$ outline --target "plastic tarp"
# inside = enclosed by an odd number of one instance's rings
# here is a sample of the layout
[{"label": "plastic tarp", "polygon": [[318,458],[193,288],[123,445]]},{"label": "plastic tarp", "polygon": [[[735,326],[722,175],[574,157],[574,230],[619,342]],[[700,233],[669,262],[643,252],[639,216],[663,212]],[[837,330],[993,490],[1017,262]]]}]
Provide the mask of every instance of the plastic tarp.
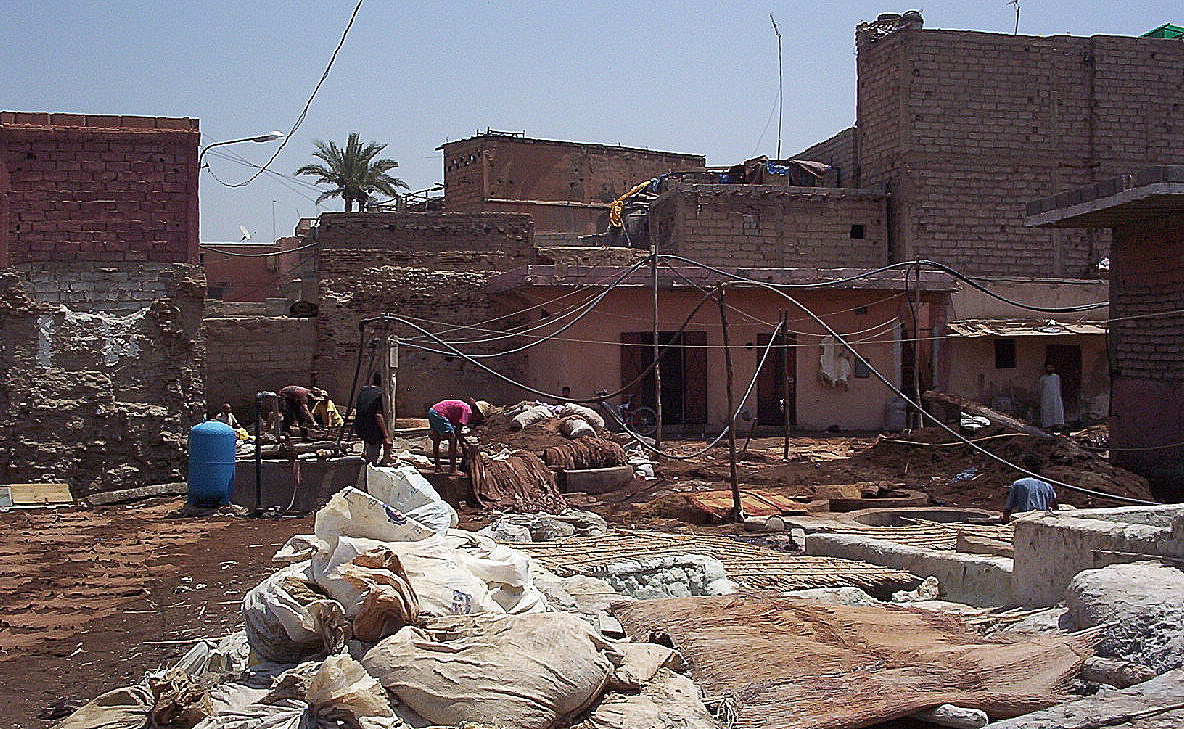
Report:
[{"label": "plastic tarp", "polygon": [[591,706],[601,694],[614,668],[605,652],[610,645],[584,621],[570,614],[550,612],[525,615],[460,617],[429,622],[427,629],[409,627],[375,645],[361,660],[366,669],[402,702],[430,723],[453,726],[468,722],[526,729],[552,729]]}]

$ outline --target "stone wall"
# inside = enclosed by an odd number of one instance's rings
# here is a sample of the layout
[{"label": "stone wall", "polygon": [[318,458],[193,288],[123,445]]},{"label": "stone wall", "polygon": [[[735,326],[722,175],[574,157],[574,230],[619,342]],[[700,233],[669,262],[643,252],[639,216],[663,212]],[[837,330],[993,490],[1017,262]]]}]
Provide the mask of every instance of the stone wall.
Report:
[{"label": "stone wall", "polygon": [[[512,294],[488,292],[485,284],[497,274],[534,263],[532,225],[529,216],[497,213],[429,213],[322,214],[319,231],[319,308],[313,376],[339,402],[347,401],[359,356],[359,321],[388,313],[410,318],[431,331],[448,330],[444,337],[454,341],[466,340],[459,349],[481,353],[504,350],[523,343],[518,337],[473,343],[466,341],[496,336],[485,329],[503,329],[523,322],[508,318],[477,327],[471,326],[520,308]],[[411,327],[393,325],[391,332],[405,341],[399,350],[400,370],[409,374],[398,381],[396,408],[399,416],[422,417],[428,405],[443,398],[473,396],[501,402],[522,400],[523,393],[462,359],[416,350],[410,343],[440,349]],[[525,360],[523,354],[490,359],[491,368],[521,380]],[[370,326],[362,349],[361,378],[378,366],[369,354],[369,346],[380,330]]]},{"label": "stone wall", "polygon": [[1008,274],[1041,277],[1096,277],[1096,262],[1109,252],[1109,235],[1104,231],[1023,228],[1024,202],[1153,164],[1184,162],[1184,128],[1177,115],[1184,102],[1184,44],[1171,40],[1123,37],[1017,36],[976,32],[908,29],[872,41],[869,36],[858,39],[857,141],[860,177],[844,182],[865,187],[885,183],[891,194],[893,259],[932,258],[974,275]]},{"label": "stone wall", "polygon": [[262,391],[276,391],[290,384],[309,386],[312,382],[312,364],[316,341],[316,320],[312,319],[261,316],[207,317],[204,321],[207,361],[205,377],[205,395],[210,415],[224,403],[229,403],[240,423],[251,423],[255,393]]},{"label": "stone wall", "polygon": [[1111,452],[1114,463],[1152,478],[1153,482],[1170,481],[1179,489],[1184,480],[1184,446],[1165,448],[1160,446],[1184,443],[1184,332],[1184,314],[1146,317],[1150,314],[1184,310],[1184,216],[1139,221],[1116,228],[1111,274],[1111,347],[1113,352],[1111,442],[1117,448],[1136,448]]},{"label": "stone wall", "polygon": [[814,268],[868,268],[882,266],[887,262],[885,195],[873,191],[830,188],[785,188],[757,185],[677,184],[651,206],[650,233],[657,236],[660,252],[680,254],[704,263],[733,269],[775,267]]},{"label": "stone wall", "polygon": [[[0,272],[0,482],[66,481],[76,496],[185,479],[187,429],[203,419],[201,318],[204,299],[204,281],[197,267],[188,265],[141,264],[133,270],[82,261],[69,265],[41,265],[28,270],[10,269]],[[146,291],[157,292],[148,304]]]},{"label": "stone wall", "polygon": [[0,112],[0,266],[39,261],[88,261],[176,263],[197,261],[198,225],[197,164],[199,131],[196,119]]}]

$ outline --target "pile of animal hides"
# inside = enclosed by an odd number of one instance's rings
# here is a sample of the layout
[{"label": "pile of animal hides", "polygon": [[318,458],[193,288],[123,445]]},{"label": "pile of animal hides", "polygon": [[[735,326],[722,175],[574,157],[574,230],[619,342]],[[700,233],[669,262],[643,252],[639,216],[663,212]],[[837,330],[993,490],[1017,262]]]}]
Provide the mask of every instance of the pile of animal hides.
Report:
[{"label": "pile of animal hides", "polygon": [[675,650],[664,646],[607,637],[600,627],[613,622],[605,612],[605,595],[621,600],[606,583],[584,576],[561,578],[536,564],[525,554],[470,531],[456,530],[457,515],[412,467],[368,470],[370,494],[350,487],[338,493],[316,514],[313,534],[293,537],[272,559],[281,566],[243,599],[243,631],[197,644],[177,665],[148,675],[137,684],[104,694],[59,723],[54,729],[291,729],[441,727],[544,729],[622,729],[638,727],[705,729],[716,726]]}]

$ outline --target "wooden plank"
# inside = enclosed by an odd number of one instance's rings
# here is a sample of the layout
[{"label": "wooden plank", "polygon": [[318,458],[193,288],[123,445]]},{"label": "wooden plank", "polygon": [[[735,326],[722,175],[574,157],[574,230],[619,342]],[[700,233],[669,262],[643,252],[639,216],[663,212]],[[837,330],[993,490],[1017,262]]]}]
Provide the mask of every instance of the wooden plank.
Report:
[{"label": "wooden plank", "polygon": [[68,484],[62,483],[27,483],[23,484],[9,484],[8,488],[13,506],[26,506],[60,504],[68,504],[73,502],[73,498],[70,493]]}]

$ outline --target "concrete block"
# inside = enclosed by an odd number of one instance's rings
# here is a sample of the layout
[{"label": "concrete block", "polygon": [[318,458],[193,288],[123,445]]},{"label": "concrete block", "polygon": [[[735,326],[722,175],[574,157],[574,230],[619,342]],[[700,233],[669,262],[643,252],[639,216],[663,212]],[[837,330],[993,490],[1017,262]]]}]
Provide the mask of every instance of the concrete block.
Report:
[{"label": "concrete block", "polygon": [[995,556],[973,555],[926,549],[862,536],[816,533],[806,535],[806,554],[851,559],[907,571],[920,577],[935,576],[942,588],[942,594],[945,599],[977,606],[995,606],[1012,604],[1012,560]]}]

